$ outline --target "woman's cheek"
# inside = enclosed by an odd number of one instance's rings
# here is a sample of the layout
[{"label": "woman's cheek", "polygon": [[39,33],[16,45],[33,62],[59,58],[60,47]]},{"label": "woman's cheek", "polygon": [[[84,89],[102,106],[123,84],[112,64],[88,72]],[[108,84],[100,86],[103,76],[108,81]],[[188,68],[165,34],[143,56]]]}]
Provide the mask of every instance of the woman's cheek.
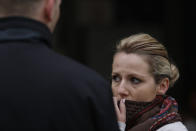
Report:
[{"label": "woman's cheek", "polygon": [[113,96],[117,96],[118,95],[117,92],[116,88],[112,87],[112,90]]}]

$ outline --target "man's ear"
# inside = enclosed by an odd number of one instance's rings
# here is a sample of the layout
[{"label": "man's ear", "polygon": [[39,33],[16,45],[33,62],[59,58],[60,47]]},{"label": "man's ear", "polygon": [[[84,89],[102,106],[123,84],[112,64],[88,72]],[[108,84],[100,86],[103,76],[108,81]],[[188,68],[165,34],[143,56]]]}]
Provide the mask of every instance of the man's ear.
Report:
[{"label": "man's ear", "polygon": [[164,95],[167,91],[169,87],[169,79],[168,78],[164,78],[164,80],[163,78],[157,88],[157,95]]},{"label": "man's ear", "polygon": [[55,0],[46,0],[45,7],[45,18],[48,22],[52,21],[53,14],[53,10],[55,5]]}]

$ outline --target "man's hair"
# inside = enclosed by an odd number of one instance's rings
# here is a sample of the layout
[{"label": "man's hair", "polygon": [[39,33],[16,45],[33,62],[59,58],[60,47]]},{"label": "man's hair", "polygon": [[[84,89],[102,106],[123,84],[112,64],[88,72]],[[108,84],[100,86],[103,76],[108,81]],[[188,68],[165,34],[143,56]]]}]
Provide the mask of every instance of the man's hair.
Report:
[{"label": "man's hair", "polygon": [[9,16],[18,15],[22,15],[26,16],[31,15],[35,12],[37,7],[40,4],[38,3],[44,0],[0,0],[0,15],[3,16]]}]

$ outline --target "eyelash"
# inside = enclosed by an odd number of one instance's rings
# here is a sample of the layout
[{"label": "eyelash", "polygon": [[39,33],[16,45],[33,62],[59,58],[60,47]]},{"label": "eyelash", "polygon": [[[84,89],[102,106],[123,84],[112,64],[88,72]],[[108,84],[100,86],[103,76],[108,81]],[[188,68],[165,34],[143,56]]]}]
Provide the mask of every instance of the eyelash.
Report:
[{"label": "eyelash", "polygon": [[138,84],[142,82],[141,80],[135,77],[131,77],[130,80],[133,84]]},{"label": "eyelash", "polygon": [[[135,84],[139,84],[143,81],[135,77],[131,77],[130,80],[131,83]],[[121,78],[117,75],[113,75],[112,78],[112,82],[119,82]]]},{"label": "eyelash", "polygon": [[[112,82],[119,82],[120,81],[120,77],[117,75],[113,75],[112,78]],[[117,77],[119,80],[116,80]]]}]

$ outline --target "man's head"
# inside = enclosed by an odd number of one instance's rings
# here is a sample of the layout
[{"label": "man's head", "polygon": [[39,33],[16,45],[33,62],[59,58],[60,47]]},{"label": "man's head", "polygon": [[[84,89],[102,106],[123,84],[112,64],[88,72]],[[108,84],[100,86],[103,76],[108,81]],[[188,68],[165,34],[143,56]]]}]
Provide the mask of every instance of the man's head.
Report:
[{"label": "man's head", "polygon": [[49,27],[52,32],[53,30],[59,17],[60,11],[60,6],[61,0],[0,0],[0,18],[4,17],[17,16],[21,16],[31,18],[39,21],[45,24]]}]

